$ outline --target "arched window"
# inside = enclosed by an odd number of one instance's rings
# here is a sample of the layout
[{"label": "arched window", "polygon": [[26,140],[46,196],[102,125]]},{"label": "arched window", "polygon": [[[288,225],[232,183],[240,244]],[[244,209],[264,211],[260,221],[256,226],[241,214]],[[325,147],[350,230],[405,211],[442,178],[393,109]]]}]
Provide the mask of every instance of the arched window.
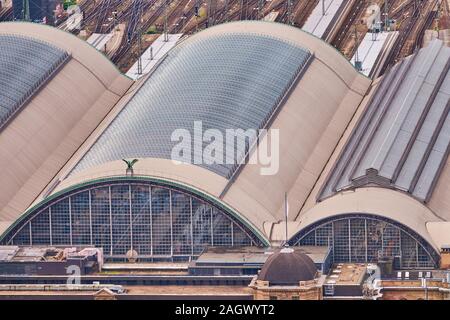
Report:
[{"label": "arched window", "polygon": [[405,269],[422,268],[430,268],[438,266],[439,255],[425,240],[412,230],[392,220],[375,215],[363,214],[349,214],[322,220],[302,230],[290,240],[290,245],[311,245],[328,246],[332,248],[334,262],[377,262],[380,257],[392,257],[399,268]]},{"label": "arched window", "polygon": [[109,259],[125,259],[129,253],[136,253],[139,260],[156,260],[160,259],[187,260],[198,255],[208,246],[262,246],[263,242],[247,225],[210,201],[188,191],[162,184],[130,181],[109,181],[77,189],[61,195],[30,213],[3,237],[2,243],[13,245],[91,246],[102,247],[105,257]]}]

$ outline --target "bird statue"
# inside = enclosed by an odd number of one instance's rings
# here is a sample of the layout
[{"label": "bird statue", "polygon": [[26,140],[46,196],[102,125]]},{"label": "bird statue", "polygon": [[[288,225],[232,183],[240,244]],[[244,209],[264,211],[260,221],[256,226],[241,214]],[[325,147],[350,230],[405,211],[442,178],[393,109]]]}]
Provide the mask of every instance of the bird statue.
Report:
[{"label": "bird statue", "polygon": [[131,160],[122,159],[122,161],[124,161],[127,165],[126,173],[128,174],[129,172],[132,176],[133,172],[133,167],[136,162],[138,162],[138,159],[134,159],[130,161]]}]

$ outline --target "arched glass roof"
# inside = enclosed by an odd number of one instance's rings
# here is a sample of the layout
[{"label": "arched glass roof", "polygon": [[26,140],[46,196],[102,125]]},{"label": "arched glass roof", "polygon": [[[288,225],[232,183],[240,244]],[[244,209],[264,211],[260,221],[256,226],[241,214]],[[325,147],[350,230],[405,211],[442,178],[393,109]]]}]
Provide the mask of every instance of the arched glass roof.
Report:
[{"label": "arched glass roof", "polygon": [[102,247],[106,258],[125,258],[127,253],[131,250],[135,251],[139,259],[186,259],[199,255],[207,246],[260,246],[265,245],[258,235],[247,225],[239,219],[208,199],[191,191],[167,182],[142,179],[123,178],[100,181],[94,181],[63,193],[56,197],[44,202],[28,213],[10,230],[4,234],[1,243],[5,244],[26,245],[91,246]]},{"label": "arched glass roof", "polygon": [[22,106],[26,101],[51,75],[69,56],[67,52],[61,50],[46,43],[24,37],[9,35],[0,35],[0,126]]},{"label": "arched glass roof", "polygon": [[[75,172],[107,162],[124,158],[171,158],[172,149],[176,143],[171,141],[172,132],[177,129],[186,129],[193,134],[194,121],[202,121],[203,132],[208,129],[218,129],[225,135],[225,129],[258,129],[264,127],[270,116],[281,103],[282,99],[306,65],[311,54],[307,50],[282,40],[267,35],[244,34],[226,34],[219,36],[188,39],[170,51],[164,60],[149,77],[140,89],[100,137],[74,169]],[[231,172],[236,167],[232,164],[219,164],[201,165],[225,177],[229,177]],[[228,153],[228,159],[219,155],[227,163],[239,163],[241,156],[234,156],[231,160]],[[196,154],[202,150],[192,150],[192,160]],[[209,143],[203,142],[203,147]]]},{"label": "arched glass roof", "polygon": [[326,246],[331,247],[334,262],[373,263],[384,257],[396,258],[397,267],[404,269],[420,269],[435,268],[439,262],[439,255],[432,246],[413,230],[395,221],[381,216],[362,213],[349,213],[342,215],[329,217],[312,224],[301,230],[289,241],[289,245],[303,245]]}]

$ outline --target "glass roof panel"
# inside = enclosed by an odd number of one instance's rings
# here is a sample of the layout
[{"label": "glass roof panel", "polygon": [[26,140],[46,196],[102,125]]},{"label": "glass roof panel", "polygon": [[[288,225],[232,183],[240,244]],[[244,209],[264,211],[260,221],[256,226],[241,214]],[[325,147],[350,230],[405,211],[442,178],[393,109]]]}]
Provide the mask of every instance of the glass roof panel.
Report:
[{"label": "glass roof panel", "polygon": [[[257,129],[262,128],[270,115],[276,108],[294,80],[307,63],[310,53],[305,49],[279,39],[268,36],[242,33],[244,34],[228,34],[204,38],[194,38],[186,40],[171,50],[161,64],[156,68],[136,94],[113,121],[74,169],[75,172],[107,162],[124,158],[161,158],[170,159],[172,149],[177,142],[170,141],[173,131],[177,129],[186,129],[193,135],[194,121],[202,121],[203,132],[208,129],[216,129],[221,131],[225,141],[225,129]],[[234,167],[230,162],[240,162],[241,156],[227,154],[228,158],[220,154],[223,163],[199,164],[218,174],[228,178]],[[194,153],[200,150],[193,150],[191,154],[194,160]],[[224,140],[223,149],[225,154],[226,148]],[[204,147],[210,142],[203,142]]]}]

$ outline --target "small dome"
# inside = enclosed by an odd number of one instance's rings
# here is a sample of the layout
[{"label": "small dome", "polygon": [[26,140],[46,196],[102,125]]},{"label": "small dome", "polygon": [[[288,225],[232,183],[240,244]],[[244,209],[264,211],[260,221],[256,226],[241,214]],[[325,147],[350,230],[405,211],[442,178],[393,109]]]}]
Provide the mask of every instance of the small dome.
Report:
[{"label": "small dome", "polygon": [[305,254],[297,250],[290,248],[284,248],[273,253],[265,262],[258,276],[258,280],[269,281],[269,285],[298,285],[300,281],[306,281],[315,280],[317,273],[317,269],[312,259]]}]

